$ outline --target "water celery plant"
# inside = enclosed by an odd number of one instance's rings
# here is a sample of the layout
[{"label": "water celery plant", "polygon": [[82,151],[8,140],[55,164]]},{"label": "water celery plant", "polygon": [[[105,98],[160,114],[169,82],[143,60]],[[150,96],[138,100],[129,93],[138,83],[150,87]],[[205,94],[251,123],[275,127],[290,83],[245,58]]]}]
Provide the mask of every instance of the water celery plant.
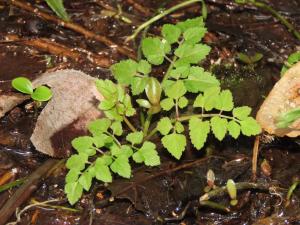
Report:
[{"label": "water celery plant", "polygon": [[[262,131],[255,119],[250,116],[251,108],[245,106],[235,107],[231,90],[221,90],[220,82],[210,71],[206,70],[198,64],[205,59],[212,48],[201,42],[207,30],[201,16],[175,24],[166,24],[162,26],[161,36],[153,37],[147,37],[142,40],[142,52],[145,58],[137,62],[130,59],[121,61],[113,65],[111,69],[115,81],[98,79],[96,83],[97,88],[104,98],[98,108],[104,112],[105,117],[91,122],[88,126],[90,135],[75,138],[71,143],[76,152],[68,160],[66,165],[69,170],[66,179],[65,191],[71,204],[76,203],[80,198],[84,190],[88,192],[94,179],[105,182],[113,182],[113,173],[125,178],[131,178],[131,162],[153,166],[157,166],[161,163],[156,143],[150,140],[154,134],[160,135],[163,147],[176,159],[180,161],[189,139],[196,150],[201,150],[205,143],[210,132],[221,142],[227,134],[236,139],[242,134],[247,136],[256,135]],[[152,67],[162,66],[169,65],[162,79],[158,78]],[[147,115],[141,124],[131,123],[130,118],[138,113]]]}]

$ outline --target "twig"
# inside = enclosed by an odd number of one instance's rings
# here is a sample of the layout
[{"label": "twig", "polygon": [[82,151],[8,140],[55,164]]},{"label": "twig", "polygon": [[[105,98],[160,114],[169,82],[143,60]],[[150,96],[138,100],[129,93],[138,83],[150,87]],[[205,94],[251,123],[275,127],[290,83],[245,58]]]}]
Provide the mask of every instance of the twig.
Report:
[{"label": "twig", "polygon": [[275,17],[285,26],[287,27],[288,31],[292,33],[299,41],[300,39],[300,34],[290,22],[274,9],[270,6],[265,3],[257,1],[248,0],[244,3],[240,3],[243,4],[247,4],[252,5],[257,7],[268,11]]},{"label": "twig", "polygon": [[[267,184],[254,183],[246,182],[239,182],[241,183],[236,183],[236,189],[239,190],[252,189],[256,189],[265,191],[269,191],[274,188]],[[206,201],[210,199],[215,197],[219,197],[225,194],[227,194],[227,190],[226,186],[224,186],[215,189],[203,195],[199,198],[199,202]]]},{"label": "twig", "polygon": [[133,40],[141,31],[153,23],[159,20],[169,14],[179,9],[187,6],[194,3],[198,2],[202,2],[204,0],[189,0],[183,2],[168,9],[153,17],[149,20],[142,24],[135,30],[133,34],[126,39],[126,42]]},{"label": "twig", "polygon": [[151,14],[150,10],[149,9],[144,7],[138,3],[133,0],[126,0],[128,4],[132,5],[136,10],[143,14],[145,15],[143,16],[150,16]]},{"label": "twig", "polygon": [[162,176],[166,174],[172,173],[192,167],[205,162],[209,159],[212,158],[221,158],[223,157],[215,156],[210,156],[208,157],[202,158],[195,161],[183,164],[178,166],[155,173],[148,176],[143,179],[142,179],[137,182],[130,182],[130,184],[121,190],[117,193],[115,193],[114,197],[118,196],[124,193],[135,186],[148,181],[155,178]]},{"label": "twig", "polygon": [[36,170],[28,177],[24,183],[10,198],[4,205],[1,209],[0,212],[0,225],[4,225],[7,221],[12,215],[19,206],[23,204],[38,187],[41,182],[43,177],[46,177],[50,175],[50,172],[53,172],[53,168],[55,168],[59,165],[61,164],[61,160],[49,159]]},{"label": "twig", "polygon": [[16,36],[6,36],[6,40],[11,42],[13,41],[20,42],[28,46],[30,46],[36,48],[54,55],[60,56],[64,56],[72,59],[76,61],[79,61],[87,59],[87,60],[96,65],[105,68],[109,68],[111,64],[110,60],[106,57],[100,56],[86,50],[83,52],[73,49],[71,49],[64,45],[56,43],[50,40],[45,38],[35,39],[22,39]]},{"label": "twig", "polygon": [[118,45],[106,37],[98,34],[96,34],[79,25],[72,22],[64,21],[56,17],[41,11],[37,8],[34,8],[30,3],[17,0],[11,0],[11,4],[18,7],[22,9],[33,13],[39,17],[46,20],[51,21],[57,24],[62,27],[70,29],[83,35],[87,38],[90,38],[100,42],[104,44],[109,47],[114,48],[120,53],[134,59],[136,58],[135,54],[129,49]]},{"label": "twig", "polygon": [[256,136],[253,149],[252,164],[252,180],[254,181],[256,180],[257,172],[257,163],[259,150],[260,136],[258,136],[260,135]]},{"label": "twig", "polygon": [[16,212],[16,216],[17,220],[13,222],[8,223],[7,225],[15,225],[19,223],[20,221],[21,223],[21,215],[27,211],[28,210],[36,206],[45,206],[46,204],[59,201],[58,199],[54,199],[50,200],[42,202],[37,202],[29,205],[23,208],[21,211],[17,210]]}]

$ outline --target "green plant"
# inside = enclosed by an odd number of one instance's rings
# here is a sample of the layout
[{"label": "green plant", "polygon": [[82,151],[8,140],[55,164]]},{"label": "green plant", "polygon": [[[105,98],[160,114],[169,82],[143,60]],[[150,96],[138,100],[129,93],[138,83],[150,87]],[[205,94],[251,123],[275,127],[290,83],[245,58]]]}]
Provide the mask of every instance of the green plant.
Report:
[{"label": "green plant", "polygon": [[290,55],[289,56],[287,60],[283,66],[281,72],[281,76],[284,75],[284,74],[289,68],[295,64],[300,61],[300,51],[296,51],[298,52],[295,52]]},{"label": "green plant", "polygon": [[300,118],[300,108],[296,108],[284,113],[277,118],[277,121],[276,126],[279,128],[287,128],[294,122],[298,119]]},{"label": "green plant", "polygon": [[[160,133],[162,144],[172,156],[179,160],[185,150],[188,138],[185,131],[187,126],[190,140],[196,150],[200,150],[204,145],[208,135],[211,131],[218,140],[222,141],[227,133],[235,139],[242,133],[247,136],[259,134],[261,130],[255,119],[250,116],[251,108],[244,106],[234,108],[232,93],[228,90],[221,90],[219,80],[211,73],[197,64],[206,58],[211,48],[207,45],[200,42],[206,32],[202,17],[182,21],[176,25],[166,24],[162,26],[162,37],[148,37],[142,40],[142,51],[145,59],[138,62],[128,59],[115,64],[110,68],[117,84],[110,80],[97,80],[96,86],[105,99],[98,106],[104,113],[106,117],[92,122],[87,126],[91,135],[77,138],[72,141],[72,146],[78,152],[69,158],[66,164],[69,171],[66,177],[65,191],[69,201],[72,205],[81,197],[83,190],[89,191],[93,178],[105,182],[112,182],[112,172],[126,178],[131,178],[131,159],[136,163],[142,163],[148,166],[156,166],[160,164],[160,160],[155,143],[151,142],[151,136]],[[152,66],[160,66],[170,64],[161,81],[154,76],[157,70],[152,70]],[[141,120],[140,124],[133,125],[128,119],[137,112],[141,113],[141,118],[147,117]],[[133,107],[132,97],[140,108],[137,110]],[[124,123],[131,131],[129,132],[123,128]]]},{"label": "green plant", "polygon": [[48,101],[50,100],[52,96],[52,92],[48,87],[44,86],[40,86],[34,89],[33,90],[33,86],[31,82],[28,78],[22,77],[18,77],[12,80],[12,87],[22,93],[30,95],[32,99],[37,101],[39,102]]},{"label": "green plant", "polygon": [[66,21],[69,21],[70,19],[68,14],[67,13],[63,4],[63,0],[46,0],[46,2],[48,5],[57,16]]},{"label": "green plant", "polygon": [[256,63],[262,59],[263,57],[264,56],[260,53],[256,53],[253,55],[249,55],[242,53],[238,53],[237,55],[237,59],[242,62],[249,65],[252,65]]}]

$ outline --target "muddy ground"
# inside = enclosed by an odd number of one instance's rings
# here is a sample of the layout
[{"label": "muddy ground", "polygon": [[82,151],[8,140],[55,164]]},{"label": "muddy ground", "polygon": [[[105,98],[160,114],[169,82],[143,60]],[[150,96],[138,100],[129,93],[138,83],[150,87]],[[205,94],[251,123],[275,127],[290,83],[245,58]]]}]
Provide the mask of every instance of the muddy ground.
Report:
[{"label": "muddy ground", "polygon": [[[211,137],[206,147],[208,154],[203,151],[196,154],[190,146],[180,163],[165,155],[163,165],[154,169],[135,167],[134,176],[130,181],[118,178],[108,188],[101,183],[94,182],[90,193],[85,195],[74,207],[69,206],[63,192],[66,169],[61,165],[49,178],[36,182],[37,190],[30,194],[21,209],[30,204],[32,200],[43,201],[54,199],[60,199],[55,205],[78,209],[77,213],[64,208],[34,207],[23,213],[19,224],[57,225],[62,224],[111,224],[135,224],[139,225],[156,224],[300,224],[300,189],[296,189],[288,205],[285,199],[287,190],[296,179],[300,179],[300,151],[298,139],[276,138],[266,141],[261,145],[259,153],[257,183],[279,187],[271,192],[262,190],[240,191],[239,196],[239,204],[227,212],[199,205],[198,199],[204,192],[207,170],[212,169],[215,173],[217,186],[223,186],[230,177],[238,182],[251,180],[251,159],[254,139],[242,137],[236,141],[228,137],[221,144]],[[300,42],[276,19],[267,11],[251,6],[238,6],[230,0],[207,0],[208,16],[206,23],[209,31],[204,41],[212,47],[212,52],[204,64],[208,69],[214,63],[212,69],[222,81],[224,87],[228,87],[233,91],[237,105],[249,105],[256,111],[274,84],[280,77],[280,70],[288,55],[298,49]],[[111,77],[108,68],[113,62],[129,57],[116,49],[53,22],[42,19],[35,14],[2,0],[0,6],[0,91],[8,94],[11,90],[10,82],[14,77],[25,76],[33,79],[46,71],[66,68],[79,69],[95,77],[104,78]],[[124,40],[133,32],[134,28],[163,9],[170,7],[181,1],[155,1],[65,0],[65,6],[74,23],[79,24],[95,34],[104,36],[133,53],[137,52],[140,39],[124,44]],[[27,101],[7,113],[0,121],[0,180],[3,184],[29,175],[49,158],[34,149],[29,139],[39,112],[30,106],[31,102]],[[268,0],[267,3],[291,22],[300,31],[300,1]],[[167,16],[150,27],[148,33],[157,34],[163,23],[175,23],[201,14],[201,4],[194,4]],[[265,56],[258,63],[248,66],[236,60],[236,55],[239,51],[248,54],[261,53]],[[122,8],[124,16],[131,19],[131,25],[117,17],[107,15],[104,10],[117,10],[119,4]],[[0,209],[18,188],[19,187],[0,193]],[[47,14],[53,14],[43,1],[27,1]],[[46,46],[50,41],[57,43],[64,52],[55,52]],[[228,205],[228,197],[225,195],[213,200]],[[32,40],[39,40],[47,47],[35,44]],[[98,61],[91,61],[88,54],[93,54]],[[67,54],[71,49],[75,49],[78,55]],[[132,2],[140,3],[144,12]],[[265,168],[264,159],[268,162],[270,167]],[[15,171],[6,181],[4,177]],[[12,216],[9,221],[15,221],[16,217]],[[4,223],[0,217],[0,224]]]}]

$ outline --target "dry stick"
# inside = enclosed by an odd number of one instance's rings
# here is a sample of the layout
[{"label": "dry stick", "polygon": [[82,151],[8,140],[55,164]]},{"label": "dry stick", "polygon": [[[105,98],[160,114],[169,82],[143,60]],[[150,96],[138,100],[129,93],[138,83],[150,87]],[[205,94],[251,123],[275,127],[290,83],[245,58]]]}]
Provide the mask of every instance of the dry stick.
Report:
[{"label": "dry stick", "polygon": [[81,52],[77,50],[71,49],[64,45],[57,43],[45,38],[35,39],[22,39],[18,37],[14,36],[8,36],[7,35],[6,40],[20,42],[28,46],[34,47],[47,52],[54,55],[64,56],[72,59],[76,61],[83,60],[81,59],[86,59],[96,65],[101,67],[106,68],[110,67],[111,63],[109,59],[105,57],[100,56],[88,51],[84,50],[84,53]]},{"label": "dry stick", "polygon": [[129,49],[118,45],[106,37],[101,35],[96,34],[79,25],[72,22],[64,21],[54,16],[53,16],[41,11],[37,8],[35,8],[29,3],[17,0],[11,0],[11,4],[18,7],[22,9],[33,13],[39,17],[46,20],[51,21],[65,28],[67,28],[79,33],[83,35],[87,38],[90,38],[100,42],[108,46],[109,47],[114,48],[119,52],[122,54],[134,59],[136,58],[135,54]]},{"label": "dry stick", "polygon": [[144,7],[138,3],[133,0],[126,0],[128,4],[132,5],[135,9],[141,13],[142,13],[146,16],[150,16],[151,14],[150,10],[149,9]]},{"label": "dry stick", "polygon": [[30,175],[24,183],[10,198],[4,205],[1,209],[0,212],[0,225],[4,225],[10,218],[17,208],[25,202],[38,187],[42,180],[42,178],[49,176],[50,174],[53,170],[52,169],[57,167],[57,166],[61,164],[61,160],[49,159],[44,163]]},{"label": "dry stick", "polygon": [[254,181],[256,180],[257,170],[257,163],[259,150],[260,136],[258,136],[260,135],[256,136],[253,149],[252,164],[252,180]]},{"label": "dry stick", "polygon": [[209,157],[202,158],[195,161],[194,161],[180,165],[176,167],[164,170],[153,174],[148,176],[143,179],[142,179],[137,182],[131,182],[131,184],[126,187],[115,194],[115,197],[121,194],[122,194],[138,184],[145,183],[145,182],[150,180],[161,176],[170,173],[174,173],[174,172],[189,168],[205,162],[209,159],[214,158],[222,158],[224,157],[214,156],[207,156]]}]

